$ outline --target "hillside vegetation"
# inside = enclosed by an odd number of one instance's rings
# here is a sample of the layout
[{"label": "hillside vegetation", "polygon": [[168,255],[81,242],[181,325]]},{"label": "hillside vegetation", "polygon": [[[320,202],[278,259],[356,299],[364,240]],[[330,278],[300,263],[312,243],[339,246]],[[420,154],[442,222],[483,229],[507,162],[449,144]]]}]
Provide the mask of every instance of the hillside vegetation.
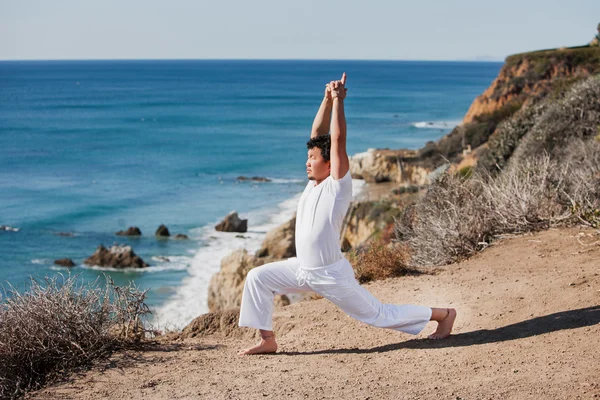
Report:
[{"label": "hillside vegetation", "polygon": [[[467,174],[448,172],[431,184],[421,198],[404,213],[404,217],[397,223],[398,240],[407,244],[412,257],[411,264],[425,266],[436,266],[457,261],[487,247],[497,237],[504,234],[515,234],[538,230],[558,225],[585,224],[596,228],[600,228],[600,142],[598,138],[600,123],[600,76],[593,76],[573,86],[558,100],[548,99],[512,120],[503,123],[482,158],[484,162],[474,168]],[[497,168],[492,175],[487,168]]]},{"label": "hillside vegetation", "polygon": [[546,50],[517,54],[508,57],[497,77],[486,91],[475,99],[461,124],[439,141],[427,143],[420,152],[423,165],[433,169],[447,160],[458,162],[462,159],[464,151],[468,149],[475,151],[482,146],[485,146],[503,122],[521,118],[524,131],[531,127],[528,121],[536,111],[531,109],[542,103],[562,99],[573,85],[594,75],[600,73],[600,46],[582,46],[570,48]]}]

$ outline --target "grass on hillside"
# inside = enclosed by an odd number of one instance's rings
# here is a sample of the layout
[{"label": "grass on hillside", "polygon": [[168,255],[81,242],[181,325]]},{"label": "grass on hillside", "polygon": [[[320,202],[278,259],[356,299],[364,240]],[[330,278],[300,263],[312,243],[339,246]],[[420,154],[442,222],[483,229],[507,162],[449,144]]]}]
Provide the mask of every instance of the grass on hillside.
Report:
[{"label": "grass on hillside", "polygon": [[586,45],[566,48],[541,50],[516,54],[508,56],[505,60],[505,68],[510,68],[519,64],[526,59],[536,64],[536,71],[539,75],[543,75],[553,64],[562,63],[572,66],[581,66],[590,69],[592,73],[600,71],[600,47]]}]

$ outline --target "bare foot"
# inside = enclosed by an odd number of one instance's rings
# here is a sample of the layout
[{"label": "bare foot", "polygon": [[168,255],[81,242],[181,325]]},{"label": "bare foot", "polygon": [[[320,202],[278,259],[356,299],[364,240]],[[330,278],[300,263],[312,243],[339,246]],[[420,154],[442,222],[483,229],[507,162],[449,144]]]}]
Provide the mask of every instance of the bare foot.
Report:
[{"label": "bare foot", "polygon": [[442,339],[450,336],[457,313],[455,309],[449,307],[447,316],[443,320],[439,322],[436,331],[429,335],[428,338],[433,339]]},{"label": "bare foot", "polygon": [[269,339],[261,339],[260,343],[254,346],[238,352],[238,355],[243,356],[241,355],[262,354],[275,353],[277,350],[277,344],[274,338]]}]

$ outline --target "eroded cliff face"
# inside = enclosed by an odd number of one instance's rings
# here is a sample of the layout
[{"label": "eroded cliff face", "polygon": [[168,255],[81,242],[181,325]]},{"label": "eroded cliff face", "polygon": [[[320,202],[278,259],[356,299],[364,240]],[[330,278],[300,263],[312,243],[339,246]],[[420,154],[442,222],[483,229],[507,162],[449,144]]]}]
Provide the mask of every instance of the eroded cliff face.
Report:
[{"label": "eroded cliff face", "polygon": [[508,57],[498,76],[484,93],[475,99],[464,118],[463,125],[472,122],[484,114],[491,114],[512,103],[526,106],[535,99],[545,97],[555,88],[566,85],[575,80],[587,77],[600,70],[600,47],[579,47],[533,52],[513,55]]},{"label": "eroded cliff face", "polygon": [[[357,249],[368,244],[372,240],[378,237],[389,235],[393,229],[394,219],[400,215],[401,210],[397,203],[391,200],[382,200],[378,201],[367,201],[353,202],[350,207],[347,214],[342,232],[342,250],[347,251],[351,249]],[[390,239],[381,237],[385,242]]]},{"label": "eroded cliff face", "polygon": [[209,311],[212,312],[233,307],[240,307],[244,281],[247,274],[251,269],[264,263],[256,257],[245,250],[241,249],[232,253],[221,260],[221,270],[212,277],[209,286],[208,301]]},{"label": "eroded cliff face", "polygon": [[402,149],[398,150],[380,149],[370,149],[367,151],[350,157],[350,171],[354,179],[363,179],[369,183],[394,182],[407,186],[416,185],[424,185],[431,170],[419,165],[419,156],[418,151]]}]

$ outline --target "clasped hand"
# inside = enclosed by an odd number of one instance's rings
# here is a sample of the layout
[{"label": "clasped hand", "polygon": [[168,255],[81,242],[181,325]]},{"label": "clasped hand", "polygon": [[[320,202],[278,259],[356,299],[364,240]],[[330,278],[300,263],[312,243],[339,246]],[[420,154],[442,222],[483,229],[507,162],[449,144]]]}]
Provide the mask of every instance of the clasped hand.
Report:
[{"label": "clasped hand", "polygon": [[347,89],[345,88],[346,78],[346,73],[344,72],[340,80],[332,81],[326,85],[325,94],[326,98],[333,99],[337,98],[343,100],[346,96]]}]

